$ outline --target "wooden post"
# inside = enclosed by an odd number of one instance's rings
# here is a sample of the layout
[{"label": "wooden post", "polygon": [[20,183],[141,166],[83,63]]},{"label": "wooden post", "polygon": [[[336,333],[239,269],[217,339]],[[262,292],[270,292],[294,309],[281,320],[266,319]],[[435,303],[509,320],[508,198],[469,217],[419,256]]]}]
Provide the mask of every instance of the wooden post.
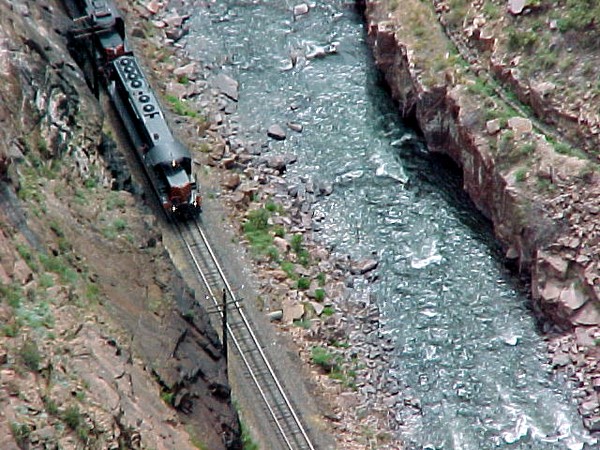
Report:
[{"label": "wooden post", "polygon": [[227,343],[227,304],[226,291],[227,290],[223,289],[222,294],[222,337],[223,343],[222,349],[226,364],[227,365],[228,348]]}]

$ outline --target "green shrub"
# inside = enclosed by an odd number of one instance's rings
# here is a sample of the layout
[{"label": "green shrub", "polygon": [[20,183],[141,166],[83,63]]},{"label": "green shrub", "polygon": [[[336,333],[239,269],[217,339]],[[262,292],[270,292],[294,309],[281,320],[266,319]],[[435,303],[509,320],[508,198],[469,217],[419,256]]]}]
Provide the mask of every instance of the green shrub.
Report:
[{"label": "green shrub", "polygon": [[283,261],[281,264],[281,269],[287,274],[288,278],[293,279],[294,279],[298,276],[297,275],[295,271],[295,267],[293,263],[289,261]]},{"label": "green shrub", "polygon": [[41,356],[36,342],[30,339],[25,341],[23,345],[20,350],[20,356],[26,366],[31,370],[35,372],[39,371],[39,365],[41,361]]},{"label": "green shrub", "polygon": [[54,400],[47,396],[44,396],[43,399],[44,405],[46,410],[49,415],[53,416],[57,416],[59,412],[59,409],[57,404]]},{"label": "green shrub", "polygon": [[527,169],[525,168],[519,168],[515,173],[515,180],[518,182],[523,182],[526,180],[527,174]]},{"label": "green shrub", "polygon": [[325,287],[326,279],[326,275],[324,272],[320,272],[317,276],[316,278],[318,282],[319,286],[323,287],[324,285]]},{"label": "green shrub", "polygon": [[23,296],[22,290],[20,286],[16,285],[4,285],[0,284],[0,298],[5,299],[10,306],[15,309],[20,307]]},{"label": "green shrub", "polygon": [[325,296],[325,290],[321,288],[319,288],[315,290],[315,300],[319,302],[321,302],[324,300]]},{"label": "green shrub", "polygon": [[335,313],[335,309],[331,306],[327,306],[323,309],[322,314],[322,315],[328,317],[334,314]]},{"label": "green shrub", "polygon": [[31,250],[29,246],[22,244],[17,244],[16,249],[20,256],[33,271],[37,271],[37,264],[34,255]]},{"label": "green shrub", "polygon": [[269,246],[267,249],[266,253],[270,260],[271,259],[273,261],[278,261],[279,259],[279,253],[277,247],[273,246]]},{"label": "green shrub", "polygon": [[268,229],[269,227],[268,221],[270,217],[269,210],[262,208],[250,211],[247,215],[247,221],[244,223],[243,228],[245,232],[264,231]]},{"label": "green shrub", "polygon": [[13,422],[10,427],[13,437],[15,441],[20,448],[25,448],[28,444],[32,429],[28,426],[30,425]]},{"label": "green shrub", "polygon": [[296,234],[292,236],[291,241],[291,248],[293,252],[297,254],[301,252],[303,249],[303,236],[300,234]]},{"label": "green shrub", "polygon": [[280,225],[277,225],[273,227],[273,233],[275,236],[283,238],[285,235],[285,229],[284,227]]},{"label": "green shrub", "polygon": [[338,362],[339,364],[339,357],[332,353],[324,347],[316,346],[311,348],[311,359],[314,364],[320,367],[327,372],[333,372],[339,369]]},{"label": "green shrub", "polygon": [[173,95],[167,95],[166,98],[168,102],[171,106],[175,113],[179,115],[186,116],[194,118],[198,118],[198,113],[190,108],[184,101]]},{"label": "green shrub", "polygon": [[69,428],[76,430],[83,421],[82,415],[77,405],[72,405],[67,407],[62,416],[62,419]]},{"label": "green shrub", "polygon": [[311,281],[309,278],[305,277],[300,277],[297,282],[297,288],[301,290],[305,290],[309,288],[311,283]]}]

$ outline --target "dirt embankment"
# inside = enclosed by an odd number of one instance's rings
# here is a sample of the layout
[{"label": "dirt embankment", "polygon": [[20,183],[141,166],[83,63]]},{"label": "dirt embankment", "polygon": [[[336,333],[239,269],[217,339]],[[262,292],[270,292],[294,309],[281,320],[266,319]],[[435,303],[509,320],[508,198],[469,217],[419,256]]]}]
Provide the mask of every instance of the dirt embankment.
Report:
[{"label": "dirt embankment", "polygon": [[0,1],[0,168],[1,172],[0,215],[0,449],[33,448],[221,448],[241,448],[237,416],[230,399],[226,368],[217,335],[169,260],[153,217],[140,196],[118,188],[133,186],[130,175],[114,147],[100,107],[67,50],[63,32],[72,25],[58,1]]},{"label": "dirt embankment", "polygon": [[600,268],[599,264],[600,184],[598,162],[600,89],[592,80],[598,80],[598,30],[591,10],[582,15],[574,2],[463,1],[411,1],[368,1],[364,3],[369,38],[377,64],[384,74],[404,117],[416,120],[431,151],[448,154],[463,171],[465,188],[479,209],[493,222],[495,233],[506,250],[506,257],[531,274],[532,295],[535,305],[547,318],[568,332],[554,337],[550,349],[555,366],[566,366],[582,392],[582,412],[587,426],[594,431],[600,429],[599,405],[597,391],[600,375],[597,367],[600,314]]}]

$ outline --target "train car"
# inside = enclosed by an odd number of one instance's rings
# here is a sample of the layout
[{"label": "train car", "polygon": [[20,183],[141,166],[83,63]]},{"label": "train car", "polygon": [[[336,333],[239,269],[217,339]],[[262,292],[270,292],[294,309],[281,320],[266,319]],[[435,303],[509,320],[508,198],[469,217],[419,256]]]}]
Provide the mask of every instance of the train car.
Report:
[{"label": "train car", "polygon": [[130,52],[125,31],[125,23],[119,11],[111,0],[67,0],[74,21],[78,26],[75,33],[82,36],[91,38],[96,52],[95,56],[99,63],[106,63],[117,57]]},{"label": "train car", "polygon": [[189,150],[173,136],[159,103],[134,55],[126,55],[115,58],[110,64],[112,74],[108,84],[108,93],[122,120],[133,145],[164,208],[178,217],[190,217],[200,212],[201,200],[192,170],[192,159]]},{"label": "train car", "polygon": [[65,6],[73,20],[74,26],[68,33],[69,43],[73,57],[81,67],[94,93],[98,96],[101,82],[105,84],[110,76],[107,72],[108,64],[117,57],[127,54],[131,54],[126,34],[124,21],[119,11],[111,0],[64,0]]}]

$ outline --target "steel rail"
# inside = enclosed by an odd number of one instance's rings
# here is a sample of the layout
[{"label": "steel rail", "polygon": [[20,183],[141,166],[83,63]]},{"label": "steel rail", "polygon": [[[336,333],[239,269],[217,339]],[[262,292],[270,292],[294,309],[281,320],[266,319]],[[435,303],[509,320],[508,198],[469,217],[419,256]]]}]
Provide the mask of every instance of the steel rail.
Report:
[{"label": "steel rail", "polygon": [[[244,351],[236,334],[228,322],[227,331],[261,397],[281,436],[290,450],[295,448],[290,441],[282,423],[286,413],[289,412],[295,426],[300,433],[306,446],[301,446],[310,450],[316,450],[272,366],[263,350],[262,346],[242,308],[211,246],[207,237],[198,221],[193,220],[197,229],[193,230],[186,224],[187,230],[193,235],[196,230],[200,237],[203,245],[210,257],[210,262],[217,271],[226,293],[235,307],[235,311],[241,319],[242,323],[250,338],[254,347],[260,356],[260,360],[265,366],[270,377],[276,388],[278,394],[282,399],[287,411],[282,411],[277,399],[270,400]],[[176,227],[201,278],[209,293],[211,299],[221,316],[223,315],[219,302],[211,288],[211,283],[202,269],[202,264],[198,259],[191,244],[198,244],[196,239],[190,244],[181,229],[181,224],[176,222]],[[282,415],[281,419],[277,417],[276,407]],[[271,406],[271,401],[275,402],[275,407]]]}]

